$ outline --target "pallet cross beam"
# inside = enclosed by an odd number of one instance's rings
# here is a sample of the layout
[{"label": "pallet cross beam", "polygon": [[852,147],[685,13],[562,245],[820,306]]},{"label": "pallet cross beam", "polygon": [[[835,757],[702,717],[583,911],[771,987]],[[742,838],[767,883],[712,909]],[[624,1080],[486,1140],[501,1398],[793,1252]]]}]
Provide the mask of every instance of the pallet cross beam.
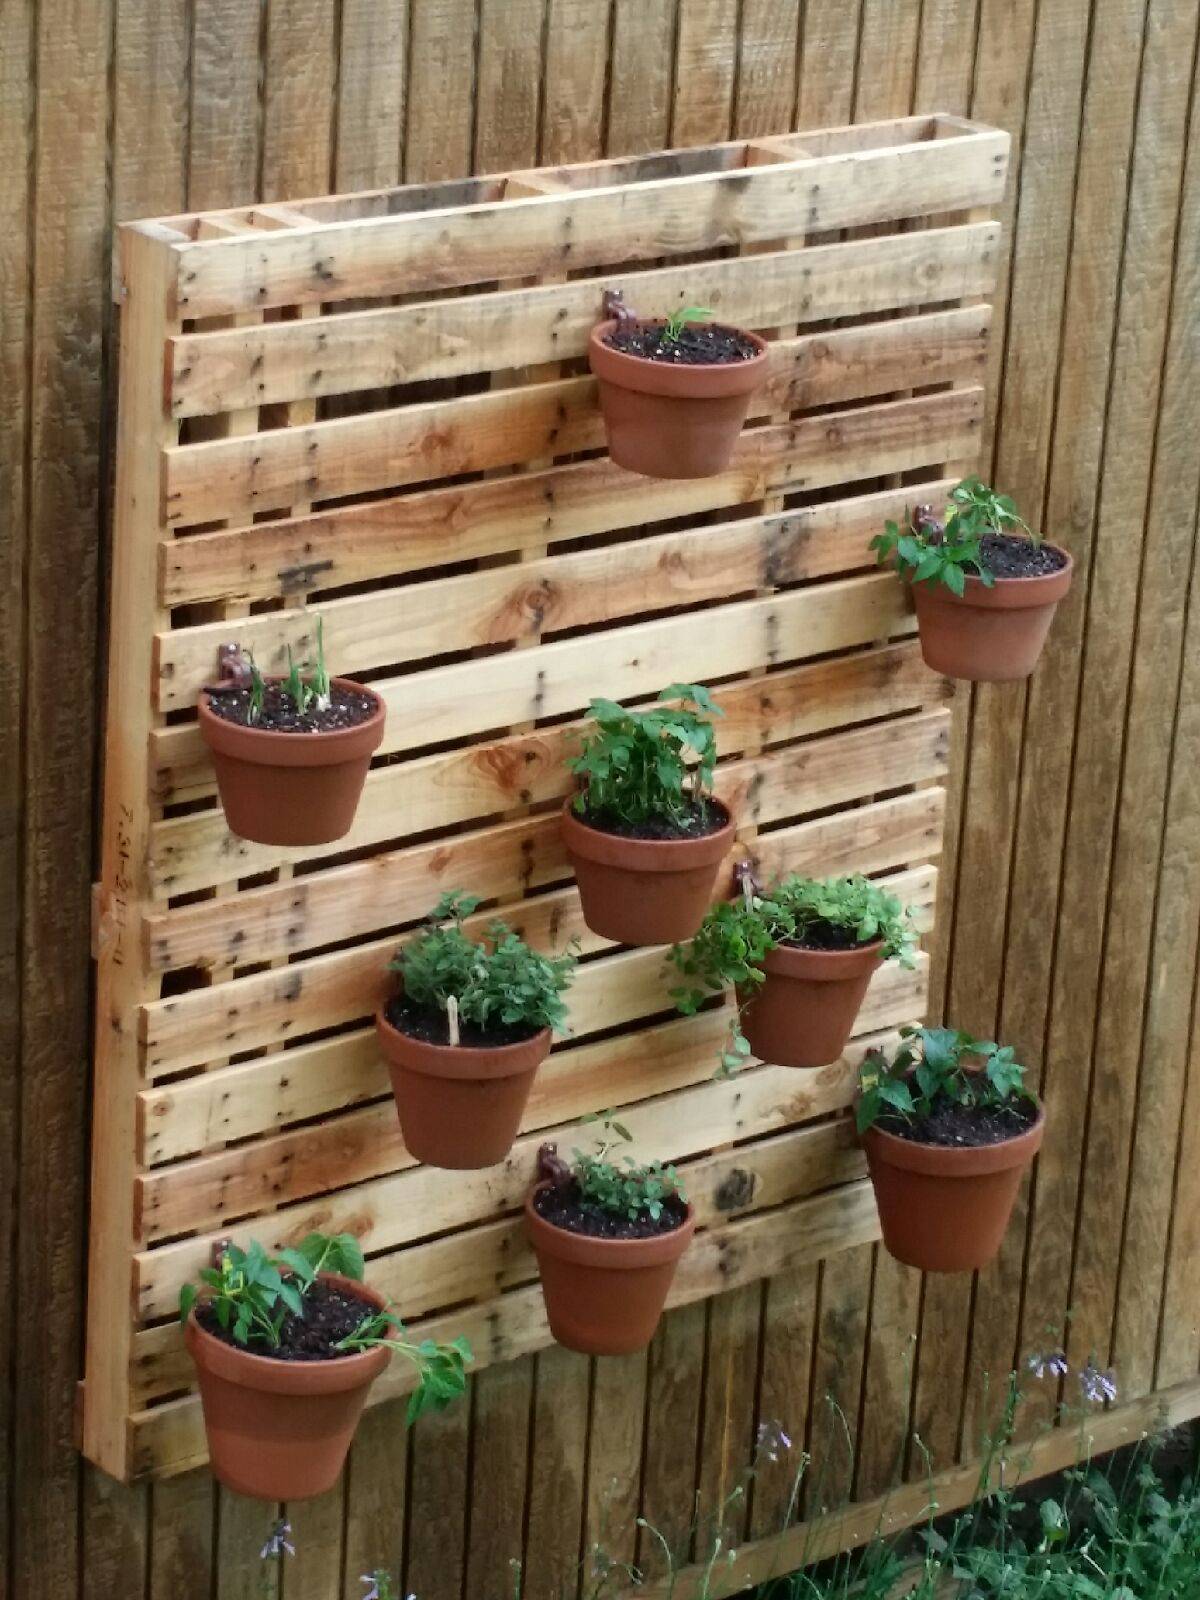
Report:
[{"label": "pallet cross beam", "polygon": [[[879,974],[844,1062],[814,1073],[755,1064],[734,1084],[712,1078],[723,1016],[672,1017],[662,950],[617,951],[584,929],[554,815],[571,782],[565,763],[592,695],[645,701],[674,679],[708,682],[722,708],[717,785],[742,822],[720,891],[746,856],[763,872],[880,874],[931,923],[948,754],[948,686],[922,667],[902,586],[871,565],[869,536],[914,499],[937,497],[977,449],[1008,137],[958,119],[930,116],[508,175],[162,219],[120,229],[121,375],[102,875],[97,891],[98,1025],[84,1452],[120,1479],[176,1473],[203,1461],[203,1427],[174,1312],[180,1288],[224,1236],[281,1244],[316,1226],[358,1233],[377,1281],[419,1332],[469,1334],[480,1366],[538,1350],[550,1339],[517,1213],[545,1130],[569,1147],[589,1112],[618,1105],[639,1150],[684,1167],[702,1226],[674,1290],[680,1305],[876,1238],[878,1221],[844,1114],[862,1050],[924,1012],[927,965]],[[454,1175],[415,1165],[404,1149],[370,1026],[390,955],[444,888],[475,891],[543,949],[580,935],[585,959],[570,1002],[573,1032],[542,1069],[511,1161],[492,1173]],[[363,677],[386,699],[388,728],[351,834],[332,848],[281,850],[237,840],[226,829],[193,710],[221,643],[236,636],[269,669],[309,649],[320,616],[331,670]],[[624,474],[608,460],[585,348],[607,287],[656,314],[693,301],[772,338],[774,364],[729,468],[709,479],[658,483]],[[385,1401],[407,1382],[398,1364],[372,1396]]]}]

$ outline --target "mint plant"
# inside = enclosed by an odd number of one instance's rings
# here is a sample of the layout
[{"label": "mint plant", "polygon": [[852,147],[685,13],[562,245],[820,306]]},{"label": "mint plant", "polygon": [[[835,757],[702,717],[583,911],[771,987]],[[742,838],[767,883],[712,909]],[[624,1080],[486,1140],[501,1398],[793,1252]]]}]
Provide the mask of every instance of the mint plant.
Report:
[{"label": "mint plant", "polygon": [[714,314],[709,308],[696,306],[684,306],[671,313],[664,322],[663,337],[671,343],[678,343],[683,330],[688,324],[706,320]]},{"label": "mint plant", "polygon": [[964,593],[966,576],[976,576],[989,588],[995,581],[982,556],[982,541],[988,533],[1021,533],[1036,546],[1041,541],[1018,514],[1014,500],[991,489],[976,476],[969,476],[951,490],[944,516],[938,519],[931,505],[916,505],[902,528],[895,521],[887,521],[884,532],[870,542],[880,564],[894,559],[900,574],[912,582],[942,583],[959,597]]},{"label": "mint plant", "polygon": [[[821,880],[790,873],[765,892],[758,893],[751,874],[743,869],[741,898],[712,906],[691,943],[674,945],[669,958],[686,983],[670,991],[679,1011],[686,1015],[695,1014],[704,1002],[730,985],[747,992],[765,981],[764,960],[771,950],[786,942],[803,943],[821,927],[842,930],[863,944],[881,940],[883,958],[894,958],[910,970],[915,964],[916,934],[910,910],[879,884],[860,875]],[[742,1029],[740,1004],[734,1011],[727,1040],[721,1054],[719,1071],[724,1075],[739,1069],[751,1051]]]},{"label": "mint plant", "polygon": [[401,948],[390,967],[402,976],[405,996],[418,1007],[446,1012],[452,1045],[457,1045],[460,1019],[469,1021],[482,1029],[517,1026],[566,1032],[567,1007],[562,997],[572,982],[577,959],[573,947],[554,957],[535,952],[501,920],[492,921],[481,941],[472,940],[463,930],[463,922],[480,904],[479,898],[457,890],[443,895],[432,911],[424,931]]},{"label": "mint plant", "polygon": [[[258,1241],[251,1241],[245,1250],[231,1243],[222,1251],[218,1264],[199,1271],[200,1284],[186,1283],[180,1293],[180,1317],[185,1323],[199,1302],[211,1306],[219,1325],[239,1346],[268,1353],[278,1350],[287,1317],[304,1318],[306,1298],[323,1271],[362,1281],[365,1261],[358,1241],[350,1234],[330,1236],[312,1232],[295,1248],[282,1249],[272,1258]],[[427,1339],[416,1345],[404,1339],[404,1325],[389,1307],[368,1311],[351,1334],[332,1347],[346,1355],[383,1345],[409,1359],[418,1372],[419,1382],[409,1401],[408,1418],[411,1422],[428,1410],[441,1410],[466,1389],[465,1366],[472,1354],[466,1339],[459,1338],[443,1345]]]},{"label": "mint plant", "polygon": [[963,1031],[946,1028],[901,1028],[902,1042],[890,1062],[882,1050],[870,1051],[861,1064],[856,1120],[860,1134],[886,1115],[896,1115],[908,1122],[921,1123],[943,1104],[992,1109],[1022,1101],[1033,1102],[1035,1097],[1024,1086],[1025,1068],[1016,1062],[1013,1048],[975,1039]]},{"label": "mint plant", "polygon": [[637,826],[657,817],[684,828],[695,820],[696,812],[711,795],[716,756],[715,736],[710,718],[723,715],[704,686],[692,684],[673,684],[663,691],[656,705],[644,711],[631,711],[608,699],[593,699],[589,709],[597,731],[584,736],[580,755],[568,761],[569,769],[586,784],[573,803],[576,813],[602,826],[605,821]]},{"label": "mint plant", "polygon": [[573,1161],[568,1170],[576,1185],[581,1203],[632,1221],[644,1218],[656,1222],[662,1217],[665,1203],[673,1196],[684,1202],[686,1196],[674,1167],[657,1162],[639,1163],[627,1155],[620,1161],[610,1160],[610,1152],[633,1137],[626,1128],[607,1114],[599,1118],[606,1137],[599,1139],[593,1153],[573,1150]]}]

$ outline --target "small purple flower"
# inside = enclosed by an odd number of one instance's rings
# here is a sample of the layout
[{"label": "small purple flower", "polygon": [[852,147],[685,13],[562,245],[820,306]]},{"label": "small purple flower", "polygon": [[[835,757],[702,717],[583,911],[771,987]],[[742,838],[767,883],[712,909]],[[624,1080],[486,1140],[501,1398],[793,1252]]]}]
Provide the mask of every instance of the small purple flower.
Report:
[{"label": "small purple flower", "polygon": [[757,1453],[759,1457],[774,1464],[779,1461],[781,1453],[791,1449],[792,1441],[781,1423],[776,1420],[760,1423],[757,1433]]},{"label": "small purple flower", "polygon": [[360,1581],[369,1587],[360,1600],[380,1600],[379,1573],[362,1575]]},{"label": "small purple flower", "polygon": [[1027,1359],[1027,1368],[1039,1381],[1048,1375],[1054,1378],[1061,1378],[1067,1375],[1069,1367],[1064,1351],[1057,1349],[1035,1353]]},{"label": "small purple flower", "polygon": [[1116,1400],[1118,1391],[1113,1375],[1099,1369],[1093,1362],[1089,1361],[1079,1374],[1080,1387],[1085,1400],[1096,1403]]},{"label": "small purple flower", "polygon": [[289,1521],[280,1519],[273,1526],[260,1552],[260,1557],[263,1561],[270,1559],[281,1559],[284,1554],[295,1556],[295,1548],[288,1538],[292,1531]]}]

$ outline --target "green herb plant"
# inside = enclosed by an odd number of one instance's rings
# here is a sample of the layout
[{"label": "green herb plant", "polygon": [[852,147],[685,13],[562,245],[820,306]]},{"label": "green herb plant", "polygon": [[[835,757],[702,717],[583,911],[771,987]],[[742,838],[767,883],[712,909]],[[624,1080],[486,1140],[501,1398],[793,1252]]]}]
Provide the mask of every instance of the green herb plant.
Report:
[{"label": "green herb plant", "polygon": [[862,1062],[856,1120],[860,1134],[886,1115],[898,1115],[906,1121],[920,1124],[945,1104],[993,1109],[1035,1099],[1024,1086],[1025,1068],[1015,1061],[1013,1048],[975,1039],[958,1029],[901,1028],[902,1042],[890,1061],[882,1050],[870,1051]]},{"label": "green herb plant", "polygon": [[1036,546],[1041,541],[1020,516],[1012,499],[989,488],[976,475],[963,479],[949,494],[949,503],[942,518],[938,518],[930,505],[916,505],[903,528],[893,521],[885,523],[885,531],[870,542],[880,564],[894,559],[901,574],[911,582],[941,583],[959,597],[964,593],[966,576],[977,576],[985,586],[992,586],[995,579],[981,558],[981,544],[987,533],[1023,533]]},{"label": "green herb plant", "polygon": [[657,1162],[639,1163],[627,1154],[619,1161],[610,1160],[610,1152],[633,1137],[627,1129],[607,1112],[598,1118],[604,1133],[591,1154],[575,1148],[570,1169],[582,1204],[633,1221],[645,1218],[657,1222],[662,1216],[665,1203],[674,1195],[682,1201],[687,1198],[674,1167]]},{"label": "green herb plant", "polygon": [[479,942],[467,936],[462,923],[480,904],[479,898],[457,890],[443,895],[430,915],[425,930],[402,947],[390,967],[401,975],[405,996],[417,1006],[447,1013],[451,1044],[457,1044],[460,1021],[467,1020],[484,1030],[501,1026],[522,1026],[566,1032],[567,1009],[563,996],[573,979],[577,959],[573,946],[557,957],[536,953],[500,919],[492,922]]},{"label": "green herb plant", "polygon": [[[731,984],[746,997],[765,980],[764,958],[784,941],[800,942],[824,925],[852,932],[860,944],[881,940],[883,955],[910,969],[915,965],[916,932],[909,909],[879,884],[859,875],[821,880],[790,874],[762,893],[757,892],[751,875],[742,873],[743,893],[739,898],[712,906],[692,941],[672,947],[670,959],[686,983],[670,991],[678,1009],[687,1016],[695,1013],[705,1001]],[[729,1033],[721,1052],[718,1075],[727,1076],[743,1065],[751,1052],[740,1021],[744,1000],[733,1009]]]},{"label": "green herb plant", "polygon": [[684,329],[689,324],[706,320],[712,317],[713,313],[709,308],[697,306],[684,306],[671,313],[666,319],[662,330],[663,338],[670,343],[678,343]]},{"label": "green herb plant", "polygon": [[[272,1352],[280,1347],[283,1328],[288,1315],[304,1318],[306,1298],[321,1272],[331,1272],[361,1282],[365,1263],[359,1242],[350,1234],[330,1236],[312,1232],[295,1248],[282,1249],[273,1258],[257,1240],[244,1249],[231,1243],[225,1247],[216,1266],[201,1269],[198,1284],[186,1283],[180,1293],[180,1317],[185,1323],[199,1300],[212,1306],[219,1326],[244,1348]],[[465,1391],[465,1364],[472,1358],[469,1344],[462,1337],[443,1345],[427,1339],[415,1345],[404,1339],[404,1324],[387,1306],[367,1313],[354,1330],[334,1347],[348,1354],[383,1345],[411,1361],[420,1378],[407,1406],[410,1423],[428,1410],[441,1410]]]},{"label": "green herb plant", "polygon": [[594,699],[589,708],[596,730],[584,736],[580,755],[568,761],[569,769],[585,782],[573,809],[588,821],[638,825],[660,818],[684,829],[695,820],[696,811],[711,796],[716,754],[715,736],[710,718],[723,715],[704,686],[694,684],[674,684],[663,690],[657,704],[644,711],[631,711],[608,699]]}]

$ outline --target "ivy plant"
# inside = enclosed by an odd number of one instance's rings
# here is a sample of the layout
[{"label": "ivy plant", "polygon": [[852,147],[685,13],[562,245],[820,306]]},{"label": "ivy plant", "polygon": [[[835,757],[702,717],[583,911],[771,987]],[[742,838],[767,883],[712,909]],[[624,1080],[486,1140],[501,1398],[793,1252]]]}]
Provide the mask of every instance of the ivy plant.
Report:
[{"label": "ivy plant", "polygon": [[1024,1086],[1025,1068],[1015,1060],[1013,1048],[975,1039],[963,1031],[946,1028],[901,1028],[901,1043],[890,1061],[882,1050],[870,1051],[862,1061],[856,1119],[860,1134],[886,1115],[901,1116],[906,1122],[921,1123],[943,1105],[995,1108],[1035,1098]]},{"label": "ivy plant", "polygon": [[[915,964],[916,936],[910,910],[879,884],[860,875],[818,880],[791,873],[759,893],[750,872],[742,871],[743,895],[710,908],[692,942],[673,946],[669,957],[685,982],[670,992],[682,1014],[693,1015],[706,1000],[730,985],[747,992],[764,982],[764,957],[784,941],[802,943],[819,928],[830,927],[852,934],[860,944],[881,940],[883,956],[911,969]],[[720,1060],[720,1072],[727,1075],[743,1065],[751,1050],[741,1027],[741,1005],[735,1009]]]},{"label": "ivy plant", "polygon": [[574,1149],[569,1175],[574,1179],[581,1204],[633,1221],[645,1218],[656,1222],[662,1217],[665,1204],[673,1195],[682,1201],[687,1198],[674,1167],[657,1162],[639,1163],[626,1154],[622,1160],[610,1160],[610,1152],[633,1138],[628,1129],[607,1113],[600,1117],[604,1135],[591,1153]]},{"label": "ivy plant", "polygon": [[892,520],[885,523],[885,530],[870,542],[880,564],[894,560],[901,575],[912,582],[941,583],[959,597],[964,593],[966,576],[976,576],[989,588],[995,582],[982,557],[982,540],[989,533],[1021,533],[1036,545],[1041,541],[1019,514],[1012,498],[995,492],[976,476],[969,476],[952,488],[944,515],[939,518],[930,504],[916,505],[902,527]]},{"label": "ivy plant", "polygon": [[[216,1265],[201,1270],[198,1283],[184,1284],[180,1296],[180,1317],[185,1323],[199,1301],[211,1306],[219,1326],[243,1347],[271,1352],[279,1348],[286,1318],[305,1316],[305,1300],[322,1271],[361,1281],[365,1262],[359,1242],[350,1234],[331,1236],[312,1232],[295,1248],[284,1248],[272,1257],[257,1240],[244,1249],[232,1243],[225,1247]],[[367,1312],[352,1332],[333,1347],[348,1354],[383,1345],[407,1358],[417,1370],[419,1382],[409,1400],[408,1415],[410,1423],[427,1410],[441,1410],[465,1390],[465,1365],[472,1358],[469,1344],[462,1337],[444,1345],[427,1339],[415,1345],[404,1338],[404,1324],[387,1306]]]},{"label": "ivy plant", "polygon": [[694,684],[674,684],[663,690],[657,703],[645,711],[631,711],[608,699],[593,699],[589,709],[595,728],[583,737],[581,753],[567,762],[570,768],[585,784],[574,802],[574,810],[586,820],[638,826],[653,818],[666,820],[682,828],[694,821],[697,808],[711,795],[717,745],[711,719],[722,714],[705,687]]},{"label": "ivy plant", "polygon": [[453,1044],[459,1019],[470,1021],[483,1030],[512,1025],[566,1032],[567,1009],[563,996],[573,979],[576,962],[574,947],[555,957],[535,952],[501,920],[493,921],[480,941],[470,938],[463,929],[463,921],[479,907],[480,898],[455,890],[443,895],[431,913],[424,931],[401,948],[390,967],[401,974],[406,997],[419,1007],[447,1013]]}]

